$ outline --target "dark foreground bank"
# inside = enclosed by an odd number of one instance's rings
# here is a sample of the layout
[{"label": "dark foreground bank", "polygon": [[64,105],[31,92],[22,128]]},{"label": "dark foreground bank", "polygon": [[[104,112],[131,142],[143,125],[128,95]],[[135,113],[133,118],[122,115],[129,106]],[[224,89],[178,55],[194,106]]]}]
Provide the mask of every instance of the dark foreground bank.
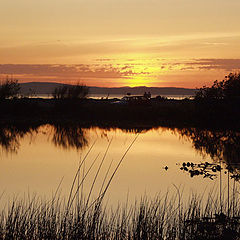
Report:
[{"label": "dark foreground bank", "polygon": [[0,120],[2,123],[12,121],[40,121],[44,122],[69,121],[102,125],[110,125],[127,124],[139,126],[143,125],[156,126],[174,126],[179,127],[183,126],[192,127],[231,128],[239,128],[240,124],[240,115],[239,102],[197,103],[193,100],[186,99],[184,100],[152,99],[146,102],[139,102],[129,103],[121,101],[117,99],[105,100],[83,99],[68,100],[44,99],[29,99],[24,99],[1,100],[0,105]]}]

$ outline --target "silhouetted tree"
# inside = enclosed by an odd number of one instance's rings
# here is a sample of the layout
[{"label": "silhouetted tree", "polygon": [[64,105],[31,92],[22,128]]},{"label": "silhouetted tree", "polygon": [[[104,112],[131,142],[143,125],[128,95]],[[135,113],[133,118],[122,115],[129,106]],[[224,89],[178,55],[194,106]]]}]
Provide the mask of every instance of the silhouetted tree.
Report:
[{"label": "silhouetted tree", "polygon": [[71,86],[70,86],[68,90],[68,98],[71,99],[84,98],[88,95],[89,91],[89,88],[87,86],[79,84]]},{"label": "silhouetted tree", "polygon": [[64,85],[65,86],[60,86],[54,89],[53,93],[52,94],[53,98],[58,99],[63,99],[67,98],[68,92],[68,87]]},{"label": "silhouetted tree", "polygon": [[195,101],[200,102],[202,101],[207,102],[217,102],[223,100],[235,100],[240,99],[240,73],[231,73],[227,76],[226,76],[224,80],[220,81],[220,82],[216,80],[211,87],[208,87],[204,86],[198,90],[195,96]]},{"label": "silhouetted tree", "polygon": [[0,84],[0,99],[4,99],[13,98],[17,96],[19,94],[20,86],[18,83],[18,80],[6,78],[6,80]]},{"label": "silhouetted tree", "polygon": [[87,86],[79,84],[75,85],[69,86],[66,85],[55,88],[52,94],[55,99],[79,99],[86,98],[89,92],[89,88]]},{"label": "silhouetted tree", "polygon": [[228,75],[223,82],[223,86],[224,96],[226,99],[239,99],[240,97],[240,73],[236,74],[237,73],[233,74],[232,73]]}]

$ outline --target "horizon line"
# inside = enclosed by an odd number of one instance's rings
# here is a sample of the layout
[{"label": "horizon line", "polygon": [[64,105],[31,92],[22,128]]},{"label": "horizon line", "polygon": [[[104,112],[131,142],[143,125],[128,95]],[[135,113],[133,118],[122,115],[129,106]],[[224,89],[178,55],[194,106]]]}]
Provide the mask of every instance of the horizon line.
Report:
[{"label": "horizon line", "polygon": [[[147,88],[174,88],[189,89],[194,90],[198,89],[197,87],[193,88],[181,87],[173,86],[175,87],[159,87],[149,86],[151,87],[145,86],[138,86],[132,87],[128,86],[112,87],[106,87],[91,85],[83,84],[81,84],[86,86],[88,87],[105,88],[142,88],[140,87]],[[43,84],[46,83],[54,84],[69,85],[77,85],[75,84],[66,83],[54,82],[38,82],[40,81],[36,82],[32,81],[30,82],[20,82],[19,84],[37,83]]]}]

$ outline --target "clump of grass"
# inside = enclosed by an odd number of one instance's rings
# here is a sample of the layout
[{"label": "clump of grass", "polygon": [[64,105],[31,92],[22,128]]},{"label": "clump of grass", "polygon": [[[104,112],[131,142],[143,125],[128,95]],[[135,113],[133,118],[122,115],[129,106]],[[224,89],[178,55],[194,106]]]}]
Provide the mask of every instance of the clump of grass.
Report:
[{"label": "clump of grass", "polygon": [[7,209],[2,211],[0,215],[0,239],[103,239],[236,239],[240,232],[238,219],[239,213],[239,208],[233,215],[228,217],[221,212],[217,201],[213,201],[210,196],[208,201],[203,205],[200,198],[192,196],[191,201],[184,205],[182,201],[180,207],[175,198],[171,198],[164,196],[163,198],[157,197],[153,199],[143,198],[137,203],[128,207],[119,207],[115,210],[111,210],[103,206],[97,201],[88,205],[86,199],[74,203],[71,208],[63,201],[57,198],[47,202],[35,197],[31,200],[19,201],[14,200]]}]

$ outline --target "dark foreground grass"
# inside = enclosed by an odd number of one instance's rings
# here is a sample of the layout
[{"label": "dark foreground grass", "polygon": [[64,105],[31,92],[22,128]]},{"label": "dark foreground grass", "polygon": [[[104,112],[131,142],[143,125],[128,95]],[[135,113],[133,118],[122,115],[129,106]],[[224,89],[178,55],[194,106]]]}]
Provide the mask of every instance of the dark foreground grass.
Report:
[{"label": "dark foreground grass", "polygon": [[[169,199],[167,195],[152,200],[144,198],[138,203],[131,206],[119,207],[115,210],[110,210],[103,206],[101,200],[89,203],[85,200],[81,199],[75,202],[70,208],[66,203],[58,198],[47,202],[35,197],[30,200],[22,201],[15,200],[4,210],[0,213],[0,238],[3,239],[103,239],[238,239],[240,231],[238,219],[239,213],[239,208],[231,209],[229,217],[221,209],[218,201],[213,201],[211,195],[205,203],[202,202],[201,198],[192,196],[188,203],[179,202],[175,197]],[[235,200],[235,206],[239,206]]]}]

